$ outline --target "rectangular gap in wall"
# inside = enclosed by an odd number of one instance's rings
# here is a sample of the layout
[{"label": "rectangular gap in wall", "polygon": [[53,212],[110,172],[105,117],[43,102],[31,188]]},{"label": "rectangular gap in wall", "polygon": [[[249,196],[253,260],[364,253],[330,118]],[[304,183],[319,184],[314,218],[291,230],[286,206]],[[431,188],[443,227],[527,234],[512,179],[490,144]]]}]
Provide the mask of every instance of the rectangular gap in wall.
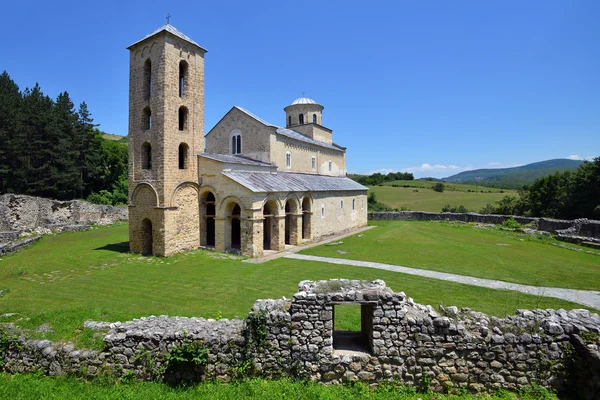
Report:
[{"label": "rectangular gap in wall", "polygon": [[373,310],[373,305],[350,304],[346,305],[334,305],[334,323],[333,344],[334,350],[343,351],[371,353]]}]

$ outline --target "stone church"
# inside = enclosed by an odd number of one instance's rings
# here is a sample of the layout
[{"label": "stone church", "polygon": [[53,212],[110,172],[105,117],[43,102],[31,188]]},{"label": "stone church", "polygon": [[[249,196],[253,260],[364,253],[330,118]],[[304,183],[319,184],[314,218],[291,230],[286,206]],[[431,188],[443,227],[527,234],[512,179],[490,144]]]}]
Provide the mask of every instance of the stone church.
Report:
[{"label": "stone church", "polygon": [[148,255],[169,256],[179,252],[205,247],[221,251],[233,251],[249,257],[259,257],[269,250],[280,251],[289,246],[298,246],[325,236],[352,230],[367,225],[367,188],[346,177],[346,149],[332,141],[332,130],[323,125],[323,106],[306,97],[299,98],[285,108],[285,128],[267,122],[236,105],[204,136],[204,59],[206,50],[168,23],[130,46],[129,121],[129,231],[131,251]]}]

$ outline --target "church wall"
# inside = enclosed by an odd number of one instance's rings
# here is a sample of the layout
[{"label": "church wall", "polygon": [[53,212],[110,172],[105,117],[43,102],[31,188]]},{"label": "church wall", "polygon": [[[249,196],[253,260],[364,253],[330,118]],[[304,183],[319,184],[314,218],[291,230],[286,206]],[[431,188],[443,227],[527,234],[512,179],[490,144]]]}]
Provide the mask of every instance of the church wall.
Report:
[{"label": "church wall", "polygon": [[323,142],[328,144],[332,144],[332,132],[316,124],[310,123],[293,127],[294,130],[299,132],[315,140]]},{"label": "church wall", "polygon": [[171,255],[184,251],[197,249],[200,243],[199,201],[197,188],[190,184],[180,188],[175,192],[173,204],[174,208],[168,210],[165,215],[165,231],[166,235],[165,242],[165,251],[166,255]]},{"label": "church wall", "polygon": [[[321,147],[303,143],[280,135],[275,135],[271,140],[271,163],[278,166],[279,171],[284,172],[291,172],[308,173],[335,176],[346,176],[345,161],[345,154],[341,151],[329,151]],[[286,168],[286,152],[291,152],[291,168]],[[316,156],[316,170],[312,170],[312,157]],[[332,172],[329,171],[329,161],[332,160]]]},{"label": "church wall", "polygon": [[246,157],[269,163],[269,149],[271,133],[275,128],[267,127],[245,113],[235,108],[233,108],[211,131],[206,137],[206,152],[216,154],[231,154],[231,134],[236,129],[240,131],[242,139],[242,155]]},{"label": "church wall", "polygon": [[[351,191],[343,192],[338,191],[334,192],[316,192],[312,193],[313,198],[312,213],[312,232],[313,240],[316,240],[323,236],[341,233],[345,231],[361,227],[366,226],[367,222],[367,196],[366,191]],[[352,200],[355,200],[355,209],[352,211]],[[324,217],[322,213],[323,206],[325,209]],[[343,207],[341,207],[341,201],[343,201]]]}]

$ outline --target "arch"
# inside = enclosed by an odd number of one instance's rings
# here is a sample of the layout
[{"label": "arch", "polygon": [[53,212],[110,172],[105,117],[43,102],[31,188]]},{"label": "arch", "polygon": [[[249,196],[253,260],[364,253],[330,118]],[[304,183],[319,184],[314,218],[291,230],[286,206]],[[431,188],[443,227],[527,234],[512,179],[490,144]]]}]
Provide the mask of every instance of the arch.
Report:
[{"label": "arch", "polygon": [[183,131],[188,129],[188,115],[189,113],[187,107],[183,106],[181,106],[178,111],[178,125],[179,131]]},{"label": "arch", "polygon": [[190,181],[185,181],[180,183],[172,190],[170,200],[170,206],[175,208],[176,204],[175,200],[176,198],[177,192],[183,188],[188,186],[193,187],[198,194],[199,190],[199,186],[196,182]]},{"label": "arch", "polygon": [[147,170],[152,169],[152,148],[150,143],[145,141],[142,145],[141,150],[141,168]]},{"label": "arch", "polygon": [[269,202],[273,202],[275,205],[277,210],[278,211],[274,214],[278,216],[280,214],[279,210],[283,209],[283,202],[276,196],[272,194],[268,194],[265,198],[262,203],[261,208],[265,208],[263,207]]},{"label": "arch", "polygon": [[145,107],[143,111],[142,124],[142,130],[148,130],[152,129],[152,113],[150,107]]},{"label": "arch", "polygon": [[311,239],[311,229],[312,207],[312,198],[309,196],[305,196],[302,201],[302,239]]},{"label": "arch", "polygon": [[317,122],[317,115],[315,114],[313,114],[313,123],[316,124]]},{"label": "arch", "polygon": [[299,114],[299,124],[304,124],[304,116],[303,114]]},{"label": "arch", "polygon": [[279,203],[272,199],[265,199],[262,209],[263,219],[263,250],[278,250],[279,226],[278,220],[277,218],[279,210]]},{"label": "arch", "polygon": [[215,247],[216,243],[216,227],[215,223],[216,211],[216,196],[214,191],[210,190],[207,190],[200,193],[200,217],[201,223],[200,242],[201,246],[211,247]]},{"label": "arch", "polygon": [[291,126],[292,126],[292,117],[290,116],[288,116],[288,127]]},{"label": "arch", "polygon": [[237,130],[239,129],[234,129],[230,134],[230,144],[231,144],[230,148],[231,154],[242,154],[242,136],[241,131]]},{"label": "arch", "polygon": [[188,167],[188,153],[189,147],[186,143],[182,143],[179,145],[178,154],[178,162],[179,168],[180,170],[187,169]]},{"label": "arch", "polygon": [[286,168],[289,169],[291,168],[291,153],[290,151],[286,151],[285,162]]},{"label": "arch", "polygon": [[241,208],[239,204],[235,203],[232,208],[230,216],[231,222],[231,231],[230,248],[235,249],[241,249]]},{"label": "arch", "polygon": [[[130,205],[134,206],[141,205],[145,205],[155,207],[159,207],[159,199],[158,194],[155,188],[151,184],[144,182],[137,185],[133,191],[130,200]],[[143,199],[145,201],[139,202],[141,201],[136,201],[138,198],[138,194],[145,189],[149,189],[151,191],[150,195]]]},{"label": "arch", "polygon": [[297,225],[298,203],[294,198],[295,197],[291,196],[286,199],[284,208],[285,216],[284,232],[285,232],[284,242],[286,245],[297,244]]},{"label": "arch", "polygon": [[[221,214],[226,216],[231,212],[231,208],[229,207],[232,203],[236,203],[238,204],[244,209],[248,208],[247,205],[236,196],[232,195],[226,197],[219,201],[219,210],[223,213]],[[214,191],[215,194],[218,191]]]},{"label": "arch", "polygon": [[153,234],[152,223],[149,218],[144,218],[141,223],[141,232],[142,254],[144,256],[149,256],[153,255]]},{"label": "arch", "polygon": [[149,58],[145,60],[144,67],[144,76],[143,80],[144,84],[144,98],[146,99],[150,99],[152,95],[152,64],[150,59]]},{"label": "arch", "polygon": [[189,71],[188,64],[185,60],[181,60],[179,64],[179,97],[182,98],[184,97],[188,84],[187,82],[188,80],[188,75]]}]

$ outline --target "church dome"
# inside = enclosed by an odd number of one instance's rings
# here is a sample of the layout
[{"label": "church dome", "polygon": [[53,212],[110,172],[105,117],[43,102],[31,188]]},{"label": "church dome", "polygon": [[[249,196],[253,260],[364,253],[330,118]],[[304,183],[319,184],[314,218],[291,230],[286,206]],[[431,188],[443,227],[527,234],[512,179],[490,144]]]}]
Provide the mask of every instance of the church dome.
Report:
[{"label": "church dome", "polygon": [[305,97],[300,97],[293,101],[291,105],[295,105],[314,104],[318,104],[315,100]]}]

